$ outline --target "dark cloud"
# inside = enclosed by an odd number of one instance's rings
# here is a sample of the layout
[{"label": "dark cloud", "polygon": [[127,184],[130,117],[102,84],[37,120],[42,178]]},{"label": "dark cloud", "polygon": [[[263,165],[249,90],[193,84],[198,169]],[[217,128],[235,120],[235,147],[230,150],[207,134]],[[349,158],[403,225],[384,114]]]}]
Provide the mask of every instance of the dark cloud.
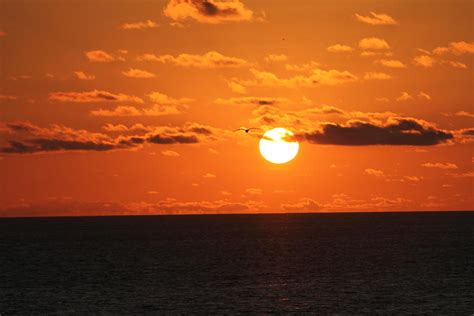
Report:
[{"label": "dark cloud", "polygon": [[199,142],[198,138],[194,135],[173,135],[165,136],[161,135],[157,134],[159,135],[154,135],[147,138],[147,141],[151,143],[158,144],[186,144],[197,143]]},{"label": "dark cloud", "polygon": [[322,125],[321,129],[310,132],[302,133],[297,136],[297,139],[305,140],[311,143],[341,145],[355,146],[374,145],[407,145],[426,146],[435,145],[446,142],[453,139],[453,135],[449,132],[438,129],[422,121],[409,118],[394,118],[384,125],[377,125],[374,123],[355,121],[344,125],[331,123]]},{"label": "dark cloud", "polygon": [[94,91],[76,92],[53,92],[49,94],[48,98],[53,101],[66,102],[88,103],[95,102],[130,102],[143,103],[142,99],[138,97],[120,93],[112,93],[107,91],[93,90]]},{"label": "dark cloud", "polygon": [[463,135],[474,136],[474,128],[470,128],[472,129],[465,129],[462,133]]},{"label": "dark cloud", "polygon": [[284,211],[291,212],[313,212],[318,211],[322,208],[321,207],[317,202],[313,200],[308,198],[304,198],[297,202],[292,204],[282,204],[281,207]]},{"label": "dark cloud", "polygon": [[218,15],[220,12],[218,7],[212,3],[208,1],[195,1],[197,0],[191,2],[195,3],[193,4],[199,8],[200,12],[206,15],[213,16]]},{"label": "dark cloud", "polygon": [[55,198],[49,201],[40,203],[26,203],[22,205],[12,206],[4,208],[0,208],[0,217],[31,217],[70,216],[82,216],[86,215],[93,216],[103,216],[126,215],[136,215],[136,213],[129,210],[121,204],[117,203],[87,202],[80,202],[62,198]]},{"label": "dark cloud", "polygon": [[141,202],[121,203],[76,201],[69,197],[53,197],[46,201],[33,203],[23,203],[19,205],[5,206],[0,206],[0,217],[25,217],[48,216],[97,216],[142,215],[160,215],[183,214],[207,214],[230,213],[245,213],[258,210],[261,206],[251,202],[245,203],[235,202],[226,200],[208,201],[198,201],[184,202],[171,199],[162,200],[155,203]]},{"label": "dark cloud", "polygon": [[190,131],[194,132],[194,133],[206,135],[211,135],[212,133],[212,132],[209,128],[203,127],[193,127],[189,129],[191,130]]},{"label": "dark cloud", "polygon": [[224,1],[212,0],[170,0],[164,11],[164,15],[176,21],[180,21],[188,19],[193,19],[202,23],[209,23],[213,24],[218,23],[230,22],[249,21],[253,19],[253,12],[245,7],[243,3],[239,0],[228,0]]},{"label": "dark cloud", "polygon": [[[117,136],[112,136],[108,134],[96,133],[85,130],[78,130],[55,124],[48,127],[40,127],[28,122],[9,122],[5,123],[0,123],[0,132],[5,135],[0,143],[0,153],[7,154],[28,154],[42,152],[83,151],[106,151],[135,148],[146,143],[155,144],[194,144],[206,141],[212,139],[216,139],[216,134],[213,127],[188,122],[183,127],[162,127],[150,126],[146,127],[142,126],[144,134],[134,135],[126,134],[131,132],[135,132],[135,125],[130,129],[124,126],[119,131],[125,133]],[[113,130],[112,134],[117,131]]]}]

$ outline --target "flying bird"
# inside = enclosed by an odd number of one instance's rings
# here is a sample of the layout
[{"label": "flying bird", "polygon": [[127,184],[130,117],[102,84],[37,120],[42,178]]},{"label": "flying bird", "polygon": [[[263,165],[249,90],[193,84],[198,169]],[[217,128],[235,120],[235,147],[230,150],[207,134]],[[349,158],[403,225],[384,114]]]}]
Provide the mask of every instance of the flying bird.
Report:
[{"label": "flying bird", "polygon": [[253,127],[249,128],[241,127],[241,128],[234,130],[234,132],[241,131],[245,131],[243,132],[248,133],[252,130],[260,130],[262,129]]}]

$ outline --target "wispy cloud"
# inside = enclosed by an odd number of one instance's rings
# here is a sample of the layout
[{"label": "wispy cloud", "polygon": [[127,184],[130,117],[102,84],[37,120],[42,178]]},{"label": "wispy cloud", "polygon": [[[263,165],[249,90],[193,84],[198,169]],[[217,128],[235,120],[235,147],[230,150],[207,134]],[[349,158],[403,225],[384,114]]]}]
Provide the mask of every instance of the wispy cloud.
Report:
[{"label": "wispy cloud", "polygon": [[374,63],[379,64],[386,67],[391,68],[407,68],[407,66],[405,64],[398,60],[390,59],[377,59],[379,60],[375,60]]},{"label": "wispy cloud", "polygon": [[367,16],[361,15],[357,13],[355,15],[356,20],[367,24],[374,25],[396,25],[398,24],[396,20],[387,14],[381,13],[369,12],[371,13]]},{"label": "wispy cloud", "polygon": [[92,62],[108,62],[119,61],[123,61],[126,59],[121,55],[113,55],[102,50],[90,50],[92,51],[87,51],[86,50],[85,55],[88,60]]},{"label": "wispy cloud", "polygon": [[138,97],[120,93],[113,93],[105,91],[97,90],[92,91],[78,92],[53,92],[49,94],[48,98],[53,101],[66,102],[88,103],[97,102],[130,102],[143,103],[142,99]]},{"label": "wispy cloud", "polygon": [[336,53],[340,53],[351,52],[354,50],[351,46],[340,44],[334,44],[336,45],[332,45],[326,48],[328,52]]},{"label": "wispy cloud", "polygon": [[270,62],[281,62],[286,61],[288,60],[288,56],[284,54],[269,54],[269,55],[265,57],[265,61]]},{"label": "wispy cloud", "polygon": [[414,97],[407,92],[402,92],[400,96],[395,100],[400,101],[406,101],[414,99],[412,98]]},{"label": "wispy cloud", "polygon": [[367,72],[366,74],[365,72],[364,79],[367,80],[387,80],[392,79],[392,76],[388,74],[381,72]]},{"label": "wispy cloud", "polygon": [[224,105],[232,105],[237,106],[241,105],[245,106],[268,105],[287,104],[291,102],[290,100],[285,98],[263,97],[239,97],[237,98],[229,98],[227,99],[219,98],[213,101],[215,104]]},{"label": "wispy cloud", "polygon": [[94,75],[88,74],[82,71],[75,71],[74,73],[76,77],[80,80],[94,80],[96,77]]},{"label": "wispy cloud", "polygon": [[120,26],[121,29],[126,30],[140,30],[147,29],[158,28],[159,26],[157,23],[151,20],[147,20],[145,21],[130,23],[125,23]]},{"label": "wispy cloud", "polygon": [[162,153],[161,154],[165,156],[172,157],[178,157],[181,155],[178,152],[170,150],[164,150],[160,152]]},{"label": "wispy cloud", "polygon": [[442,55],[447,53],[451,53],[456,55],[467,54],[474,54],[474,42],[458,41],[460,42],[452,42],[447,46],[443,46],[435,48],[432,52],[437,55]]},{"label": "wispy cloud", "polygon": [[4,95],[0,94],[0,101],[3,100],[16,100],[18,97],[14,95]]},{"label": "wispy cloud", "polygon": [[145,116],[162,116],[167,115],[180,114],[182,111],[175,106],[161,105],[156,104],[149,107],[143,108],[139,108],[132,106],[118,106],[113,109],[101,109],[93,110],[89,113],[93,116],[106,117],[122,117]]},{"label": "wispy cloud", "polygon": [[321,210],[322,207],[314,200],[309,198],[304,198],[294,203],[287,203],[281,204],[281,207],[284,211],[289,212],[315,212]]},{"label": "wispy cloud", "polygon": [[333,69],[325,70],[317,68],[312,70],[309,74],[295,76],[287,78],[281,78],[272,72],[253,69],[250,70],[254,78],[249,80],[234,79],[233,81],[243,86],[254,86],[277,87],[285,87],[289,88],[304,87],[312,87],[320,85],[337,85],[356,81],[358,77],[348,71],[341,71]]},{"label": "wispy cloud", "polygon": [[431,168],[448,169],[458,169],[458,167],[456,164],[450,163],[432,163],[428,162],[430,163],[423,163],[422,166],[427,168]]},{"label": "wispy cloud", "polygon": [[150,72],[143,70],[135,68],[130,68],[129,70],[125,71],[122,72],[123,75],[130,78],[139,78],[144,79],[155,78],[156,76],[156,75]]},{"label": "wispy cloud", "polygon": [[252,65],[247,61],[240,58],[226,56],[219,53],[215,51],[210,51],[202,55],[188,54],[180,54],[176,56],[168,55],[164,55],[144,54],[139,56],[138,59],[140,61],[148,61],[166,63],[172,63],[179,66],[186,67],[192,67],[212,69],[215,68],[229,68],[246,67]]}]

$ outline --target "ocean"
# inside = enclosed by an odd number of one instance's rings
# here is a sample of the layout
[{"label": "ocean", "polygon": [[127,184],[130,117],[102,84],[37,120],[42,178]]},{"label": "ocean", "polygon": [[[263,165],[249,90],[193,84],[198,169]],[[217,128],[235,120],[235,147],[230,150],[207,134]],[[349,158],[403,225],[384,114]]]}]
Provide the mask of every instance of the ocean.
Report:
[{"label": "ocean", "polygon": [[474,313],[474,212],[411,212],[407,213],[355,213],[321,214],[156,216],[43,218],[0,218],[0,312],[1,316],[15,314],[226,314],[251,313],[372,314],[447,314],[466,315]]}]

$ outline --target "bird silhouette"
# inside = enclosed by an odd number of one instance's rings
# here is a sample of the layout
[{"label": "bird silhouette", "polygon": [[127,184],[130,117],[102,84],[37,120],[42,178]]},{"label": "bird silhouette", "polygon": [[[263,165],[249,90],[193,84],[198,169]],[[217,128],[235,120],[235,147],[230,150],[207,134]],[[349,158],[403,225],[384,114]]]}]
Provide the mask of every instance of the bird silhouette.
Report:
[{"label": "bird silhouette", "polygon": [[248,133],[252,130],[260,130],[260,128],[256,128],[254,127],[248,128],[242,127],[233,131],[235,132],[240,131],[245,131],[243,132]]}]

